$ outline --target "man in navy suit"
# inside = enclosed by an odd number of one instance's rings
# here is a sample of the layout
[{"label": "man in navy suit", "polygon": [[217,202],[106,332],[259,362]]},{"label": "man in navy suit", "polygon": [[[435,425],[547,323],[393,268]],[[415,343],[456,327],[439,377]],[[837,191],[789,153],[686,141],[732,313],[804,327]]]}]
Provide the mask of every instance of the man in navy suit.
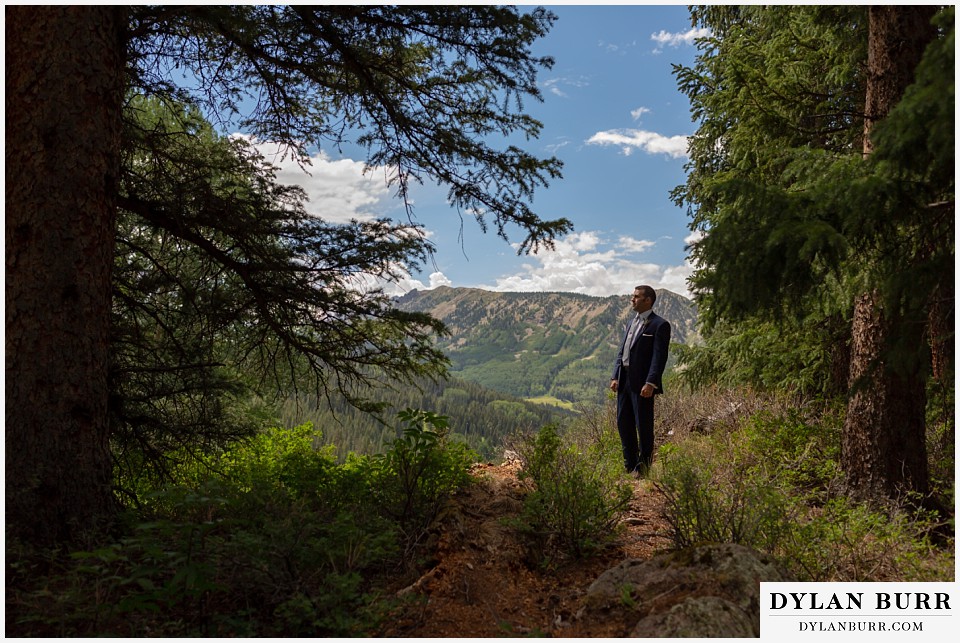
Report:
[{"label": "man in navy suit", "polygon": [[628,325],[616,359],[610,387],[617,395],[617,422],[626,470],[644,476],[652,463],[654,441],[654,397],[663,392],[662,376],[667,361],[671,330],[670,323],[652,311],[656,298],[656,292],[649,285],[636,286],[632,299],[632,307],[636,314]]}]

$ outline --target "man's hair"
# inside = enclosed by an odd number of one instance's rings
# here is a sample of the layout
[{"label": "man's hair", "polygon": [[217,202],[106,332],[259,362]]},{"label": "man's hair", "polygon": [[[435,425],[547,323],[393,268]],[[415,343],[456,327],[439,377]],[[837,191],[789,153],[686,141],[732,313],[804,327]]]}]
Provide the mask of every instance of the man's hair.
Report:
[{"label": "man's hair", "polygon": [[657,295],[655,290],[651,286],[646,285],[635,286],[635,290],[638,290],[642,292],[644,297],[651,299],[651,303],[655,303]]}]

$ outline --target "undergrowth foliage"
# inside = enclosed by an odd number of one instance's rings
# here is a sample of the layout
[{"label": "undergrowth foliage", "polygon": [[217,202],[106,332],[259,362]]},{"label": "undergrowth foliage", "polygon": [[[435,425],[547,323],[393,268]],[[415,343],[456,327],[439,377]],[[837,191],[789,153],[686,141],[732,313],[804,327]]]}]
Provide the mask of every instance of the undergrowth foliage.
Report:
[{"label": "undergrowth foliage", "polygon": [[145,505],[127,514],[127,527],[116,541],[98,549],[44,558],[21,542],[8,547],[7,633],[25,636],[341,636],[367,633],[391,606],[371,580],[413,564],[417,543],[444,499],[467,482],[473,453],[446,435],[446,417],[409,408],[399,415],[401,435],[384,454],[373,457],[352,456],[339,465],[331,447],[320,448],[322,434],[308,423],[291,429],[274,429],[202,459],[182,459],[174,484],[152,490],[140,489]]},{"label": "undergrowth foliage", "polygon": [[[41,550],[7,537],[6,633],[11,636],[368,636],[396,604],[383,579],[418,573],[417,566],[428,554],[424,537],[447,498],[467,483],[475,454],[451,434],[446,416],[408,408],[397,416],[396,439],[378,456],[349,455],[341,463],[318,429],[309,424],[263,432],[251,439],[205,455],[168,453],[172,483],[151,487],[144,477],[133,490],[139,505],[129,508],[114,540],[94,550],[70,552]],[[954,576],[952,517],[916,509],[917,501],[872,507],[846,499],[838,466],[842,410],[725,391],[719,396],[673,394],[658,414],[659,451],[650,478],[665,497],[666,517],[676,549],[712,542],[736,542],[774,556],[792,578],[802,581],[941,581]],[[614,538],[634,489],[622,473],[612,405],[583,410],[569,426],[549,425],[514,444],[524,466],[520,477],[530,486],[521,513],[510,522],[525,538],[531,562],[548,568],[564,557],[589,557]],[[942,489],[952,489],[953,481],[944,470]]]},{"label": "undergrowth foliage", "polygon": [[447,498],[455,491],[470,481],[468,466],[478,458],[464,443],[450,440],[448,418],[434,413],[408,408],[398,414],[398,418],[404,425],[402,436],[396,439],[386,453],[372,458],[371,492],[378,506],[400,529],[406,546],[410,547],[417,543]]},{"label": "undergrowth foliage", "polygon": [[772,487],[758,487],[745,478],[734,478],[721,485],[715,482],[717,476],[716,463],[701,460],[695,455],[682,454],[672,449],[661,449],[662,467],[660,486],[666,498],[672,539],[677,549],[712,543],[737,543],[768,551],[779,544],[789,520],[785,497]]},{"label": "undergrowth foliage", "polygon": [[611,540],[632,496],[632,488],[623,481],[618,468],[600,443],[584,448],[564,442],[556,425],[547,425],[521,446],[520,456],[523,461],[521,479],[533,481],[533,489],[525,498],[522,514],[515,524],[528,538],[534,559],[545,564],[552,562],[550,553],[555,547],[578,558],[590,554]]},{"label": "undergrowth foliage", "polygon": [[838,465],[843,414],[833,409],[771,408],[748,415],[710,434],[694,434],[660,446],[654,480],[666,499],[667,517],[674,546],[680,548],[715,542],[739,543],[773,555],[794,578],[801,581],[935,581],[953,577],[954,561],[951,546],[943,547],[944,532],[952,544],[952,519],[921,508],[915,497],[881,507],[852,502],[843,493],[843,479]]}]

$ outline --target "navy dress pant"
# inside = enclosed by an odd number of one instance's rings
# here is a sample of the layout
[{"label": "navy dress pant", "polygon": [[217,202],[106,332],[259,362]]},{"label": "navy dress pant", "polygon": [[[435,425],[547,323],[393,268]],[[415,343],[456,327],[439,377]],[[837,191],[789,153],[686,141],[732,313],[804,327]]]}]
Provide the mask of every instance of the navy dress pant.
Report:
[{"label": "navy dress pant", "polygon": [[619,380],[617,396],[617,424],[622,446],[624,463],[627,472],[642,471],[649,468],[652,462],[654,443],[654,395],[646,399],[633,390],[625,373]]}]

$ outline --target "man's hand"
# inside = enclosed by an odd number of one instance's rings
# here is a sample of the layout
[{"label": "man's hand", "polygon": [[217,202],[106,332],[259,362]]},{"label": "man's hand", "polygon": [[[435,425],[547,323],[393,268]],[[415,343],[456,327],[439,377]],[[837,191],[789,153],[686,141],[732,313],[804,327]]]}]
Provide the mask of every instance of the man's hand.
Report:
[{"label": "man's hand", "polygon": [[643,386],[640,392],[641,397],[648,398],[653,396],[655,392],[656,388],[653,384],[647,383]]},{"label": "man's hand", "polygon": [[612,379],[610,383],[610,388],[613,392],[617,392],[618,390],[618,382],[616,379]]}]

